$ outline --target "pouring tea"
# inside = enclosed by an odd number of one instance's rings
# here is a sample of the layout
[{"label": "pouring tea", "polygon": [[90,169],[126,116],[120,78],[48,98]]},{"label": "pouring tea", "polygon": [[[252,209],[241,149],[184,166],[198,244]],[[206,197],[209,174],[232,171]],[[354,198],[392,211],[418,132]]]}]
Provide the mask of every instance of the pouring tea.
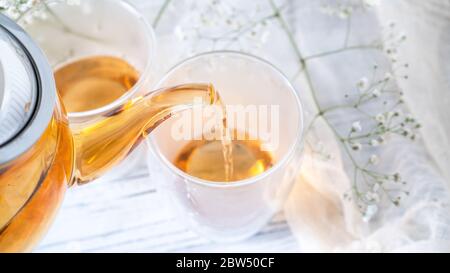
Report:
[{"label": "pouring tea", "polygon": [[60,97],[57,93],[52,70],[44,55],[27,34],[16,24],[0,14],[0,179],[0,252],[30,250],[49,226],[63,197],[66,188],[72,185],[86,183],[96,178],[124,159],[142,139],[143,135],[147,134],[174,113],[192,107],[195,97],[201,97],[204,103],[213,104],[220,99],[211,84],[186,84],[149,92],[145,95],[126,100],[95,118],[82,120],[69,124],[65,108]]}]

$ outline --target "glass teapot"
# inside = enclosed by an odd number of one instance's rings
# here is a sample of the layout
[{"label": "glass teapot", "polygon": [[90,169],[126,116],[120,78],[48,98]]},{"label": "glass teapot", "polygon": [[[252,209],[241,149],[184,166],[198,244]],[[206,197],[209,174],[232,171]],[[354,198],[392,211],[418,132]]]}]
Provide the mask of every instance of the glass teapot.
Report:
[{"label": "glass teapot", "polygon": [[[72,185],[86,183],[96,178],[123,160],[149,132],[174,113],[192,107],[196,103],[212,104],[220,100],[210,84],[187,84],[149,92],[145,95],[131,99],[90,120],[69,124],[64,106],[56,90],[52,69],[41,51],[27,34],[14,22],[0,14],[0,252],[29,251],[39,240],[50,224],[62,200],[65,190]],[[201,96],[202,100],[193,99]]]}]

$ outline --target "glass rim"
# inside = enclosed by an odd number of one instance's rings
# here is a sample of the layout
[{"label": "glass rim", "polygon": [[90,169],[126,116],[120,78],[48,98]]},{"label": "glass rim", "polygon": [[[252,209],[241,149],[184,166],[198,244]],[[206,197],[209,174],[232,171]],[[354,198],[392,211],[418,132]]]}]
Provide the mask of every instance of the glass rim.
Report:
[{"label": "glass rim", "polygon": [[156,48],[156,37],[153,28],[143,14],[139,12],[135,6],[129,2],[125,0],[118,1],[108,1],[122,6],[126,10],[140,22],[143,26],[145,30],[143,34],[150,45],[148,47],[149,57],[141,74],[140,72],[138,81],[128,90],[120,97],[113,101],[101,107],[86,111],[76,112],[68,112],[67,114],[69,118],[83,118],[96,115],[101,114],[117,107],[121,105],[135,95],[146,82],[148,78],[152,68],[154,64]]},{"label": "glass rim", "polygon": [[247,53],[231,50],[214,50],[216,51],[211,51],[200,53],[183,60],[172,66],[159,82],[156,84],[157,88],[161,88],[162,83],[169,78],[169,77],[173,72],[189,62],[193,61],[200,58],[222,54],[229,55],[233,55],[259,63],[266,66],[271,69],[274,73],[278,74],[288,87],[290,93],[294,95],[299,113],[298,129],[294,141],[290,144],[286,153],[270,168],[260,174],[245,179],[234,181],[211,181],[193,176],[183,171],[178,168],[162,154],[155,142],[154,137],[150,134],[146,141],[150,148],[151,152],[155,154],[164,164],[172,172],[194,183],[201,185],[210,187],[227,188],[237,187],[249,185],[257,182],[269,176],[282,166],[286,165],[295,155],[298,148],[300,152],[303,148],[304,135],[304,111],[302,103],[296,90],[285,74],[273,64],[263,58]]}]

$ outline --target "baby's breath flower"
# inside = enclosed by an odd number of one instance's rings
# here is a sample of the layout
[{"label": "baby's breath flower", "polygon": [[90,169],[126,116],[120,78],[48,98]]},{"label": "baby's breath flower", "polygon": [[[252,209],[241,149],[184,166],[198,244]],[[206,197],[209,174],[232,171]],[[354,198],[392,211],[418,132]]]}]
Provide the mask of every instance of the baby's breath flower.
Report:
[{"label": "baby's breath flower", "polygon": [[[371,155],[369,160],[370,164],[375,165],[377,165],[379,162],[379,157],[376,155]],[[372,146],[374,146],[373,144]]]},{"label": "baby's breath flower", "polygon": [[368,201],[373,202],[379,202],[380,200],[380,199],[379,195],[375,192],[368,191],[367,193],[366,191],[365,197]]},{"label": "baby's breath flower", "polygon": [[378,146],[380,144],[377,139],[371,139],[370,141],[370,145],[374,147]]},{"label": "baby's breath flower", "polygon": [[381,95],[381,91],[377,88],[375,88],[372,92],[372,96],[375,98],[379,97]]},{"label": "baby's breath flower", "polygon": [[362,131],[362,127],[360,121],[355,121],[352,125],[351,131],[354,132],[360,132]]},{"label": "baby's breath flower", "polygon": [[378,206],[374,204],[371,204],[366,207],[365,211],[363,211],[363,220],[364,222],[368,222],[375,216],[378,211]]},{"label": "baby's breath flower", "polygon": [[[0,11],[12,19],[23,25],[30,24],[37,18],[41,19],[45,19],[49,16],[47,10],[43,4],[46,0],[0,0]],[[55,1],[64,2],[69,5],[79,5],[81,0],[53,0]]]},{"label": "baby's breath flower", "polygon": [[384,78],[387,82],[389,80],[392,79],[392,74],[390,72],[386,72]]},{"label": "baby's breath flower", "polygon": [[405,120],[403,120],[407,123],[411,123],[415,122],[415,118],[410,114],[409,114],[405,116]]},{"label": "baby's breath flower", "polygon": [[375,120],[381,124],[383,124],[386,120],[384,115],[382,114],[378,114],[375,116]]},{"label": "baby's breath flower", "polygon": [[368,88],[369,82],[367,78],[365,77],[361,78],[357,83],[357,87],[359,90],[364,91]]},{"label": "baby's breath flower", "polygon": [[345,19],[349,17],[349,15],[350,17],[353,11],[353,8],[350,6],[342,6],[339,11],[338,14],[338,15],[341,19]]}]

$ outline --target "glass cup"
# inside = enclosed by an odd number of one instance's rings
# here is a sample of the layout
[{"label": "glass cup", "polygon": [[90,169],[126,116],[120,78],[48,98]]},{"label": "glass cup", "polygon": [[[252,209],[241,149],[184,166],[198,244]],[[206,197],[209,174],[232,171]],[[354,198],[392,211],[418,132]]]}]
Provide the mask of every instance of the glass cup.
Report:
[{"label": "glass cup", "polygon": [[[45,18],[36,17],[29,22],[23,22],[24,27],[44,51],[54,71],[70,62],[91,56],[110,56],[122,59],[133,66],[139,73],[139,79],[134,86],[120,97],[108,104],[92,110],[80,112],[69,112],[68,116],[72,128],[82,128],[96,121],[103,119],[107,113],[129,100],[144,94],[150,90],[155,81],[155,55],[156,43],[153,29],[144,17],[128,1],[116,0],[79,0],[69,4],[64,1],[49,1],[44,3],[46,11]],[[145,150],[136,149],[124,162],[120,163],[120,167],[114,169],[114,175],[122,175],[130,171],[138,162]]]},{"label": "glass cup", "polygon": [[[269,106],[279,112],[268,118],[272,135],[278,137],[270,151],[274,160],[273,166],[257,176],[233,182],[213,182],[194,177],[177,168],[173,162],[179,152],[190,139],[181,139],[174,137],[173,130],[179,117],[168,120],[154,131],[146,141],[149,148],[148,163],[151,179],[157,183],[157,189],[165,196],[166,204],[175,209],[177,217],[188,224],[193,230],[215,241],[226,242],[242,240],[258,232],[273,216],[281,208],[289,193],[300,168],[303,137],[303,119],[302,108],[298,95],[286,77],[271,64],[257,57],[241,53],[228,51],[221,51],[202,54],[186,60],[172,68],[159,83],[157,87],[163,87],[190,82],[210,82],[214,84],[227,108],[231,106],[250,106],[254,108]],[[241,131],[247,128],[236,128]]]}]

